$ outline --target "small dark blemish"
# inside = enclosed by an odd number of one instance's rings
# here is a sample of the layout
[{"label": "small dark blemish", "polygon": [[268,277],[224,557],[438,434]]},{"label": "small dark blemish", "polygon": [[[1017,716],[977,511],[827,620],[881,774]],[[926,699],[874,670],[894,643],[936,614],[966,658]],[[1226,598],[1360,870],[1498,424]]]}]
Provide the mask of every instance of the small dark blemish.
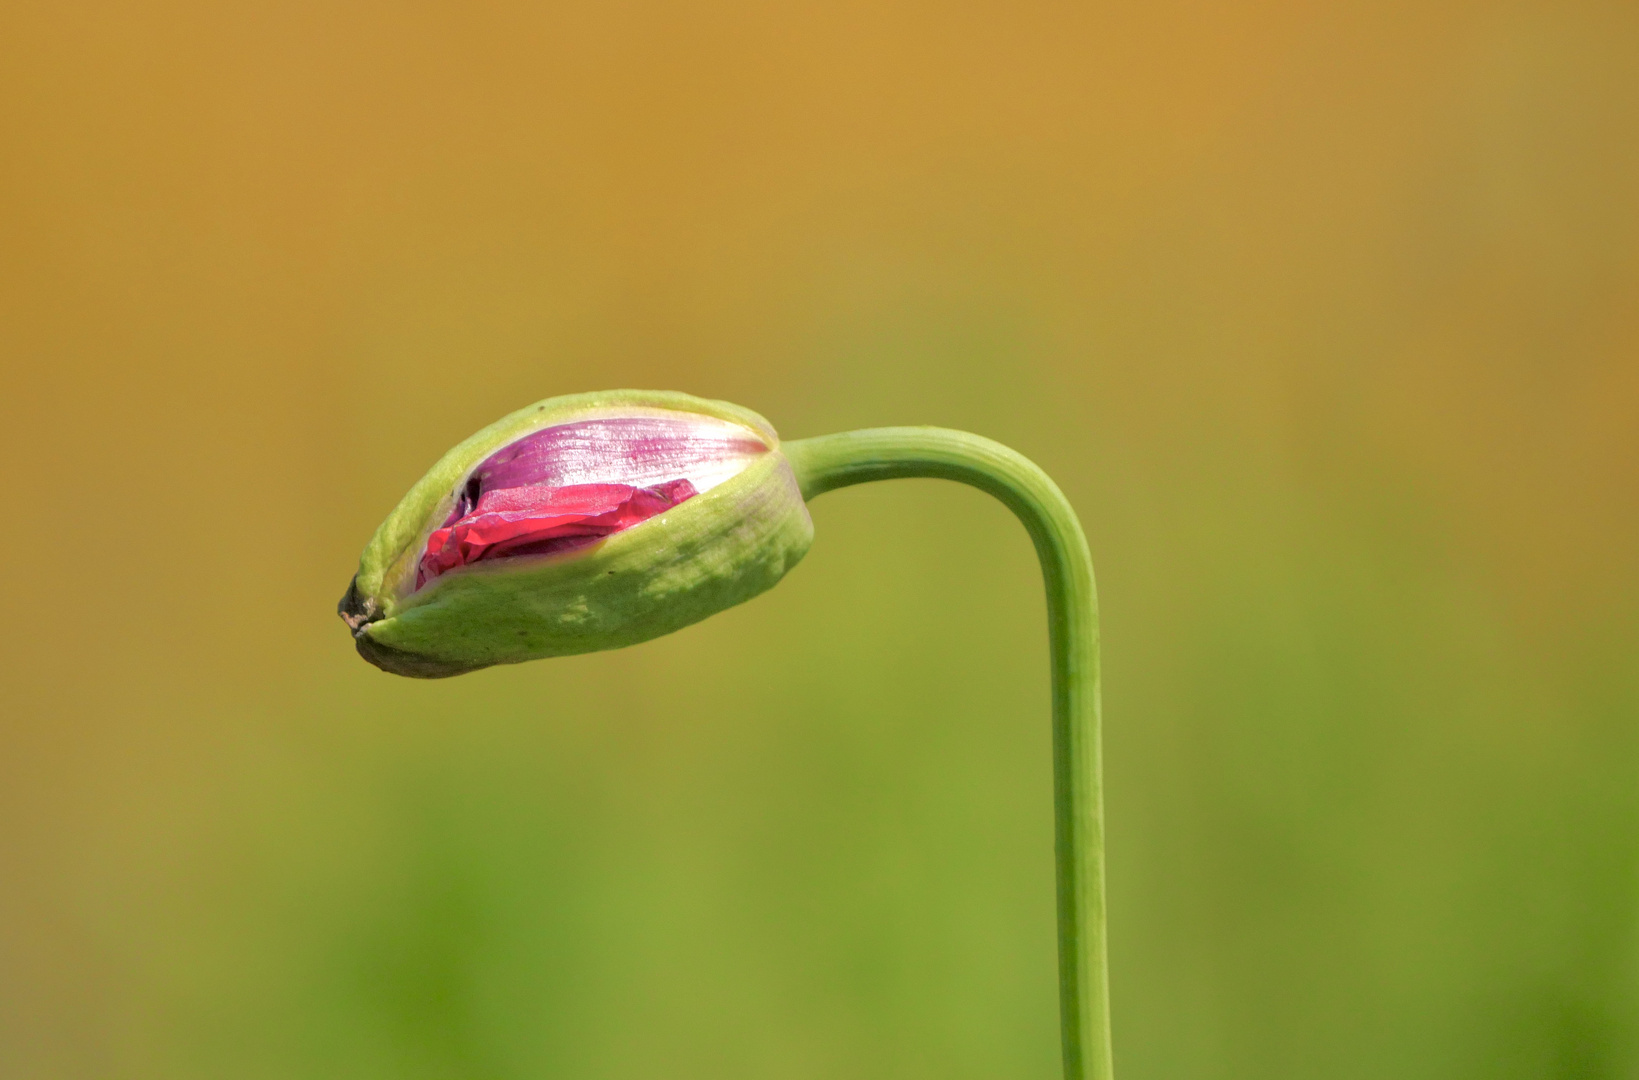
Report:
[{"label": "small dark blemish", "polygon": [[357,579],[356,574],[338,606],[338,613],[346,623],[356,638],[362,637],[365,627],[381,618],[380,608],[374,597],[364,597],[357,588]]}]

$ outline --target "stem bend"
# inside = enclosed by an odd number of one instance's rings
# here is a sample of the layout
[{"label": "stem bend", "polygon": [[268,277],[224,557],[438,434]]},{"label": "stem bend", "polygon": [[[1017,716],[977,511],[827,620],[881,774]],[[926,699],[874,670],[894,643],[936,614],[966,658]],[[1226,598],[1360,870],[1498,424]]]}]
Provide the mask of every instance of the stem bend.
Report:
[{"label": "stem bend", "polygon": [[1098,625],[1095,587],[1089,549],[1077,517],[1061,490],[1036,464],[1000,443],[964,432],[932,427],[902,427],[863,430],[788,442],[781,447],[793,466],[805,500],[853,484],[896,478],[943,478],[969,484],[996,496],[1022,520],[1035,545],[1046,585],[1052,680],[1056,891],[1062,1045],[1065,1080],[1112,1080],[1105,908]]}]

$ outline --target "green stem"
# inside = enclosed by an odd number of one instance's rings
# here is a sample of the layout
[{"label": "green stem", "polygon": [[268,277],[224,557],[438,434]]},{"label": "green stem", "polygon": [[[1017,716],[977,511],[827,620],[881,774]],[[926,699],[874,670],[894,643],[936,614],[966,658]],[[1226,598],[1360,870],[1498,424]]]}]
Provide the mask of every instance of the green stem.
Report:
[{"label": "green stem", "polygon": [[1077,517],[1058,486],[1034,463],[997,442],[959,431],[924,426],[865,430],[783,443],[805,498],[862,482],[905,477],[945,478],[969,484],[996,496],[1020,518],[1034,541],[1046,584],[1052,672],[1055,847],[1062,1045],[1066,1080],[1112,1080],[1105,919],[1097,609],[1090,553]]}]

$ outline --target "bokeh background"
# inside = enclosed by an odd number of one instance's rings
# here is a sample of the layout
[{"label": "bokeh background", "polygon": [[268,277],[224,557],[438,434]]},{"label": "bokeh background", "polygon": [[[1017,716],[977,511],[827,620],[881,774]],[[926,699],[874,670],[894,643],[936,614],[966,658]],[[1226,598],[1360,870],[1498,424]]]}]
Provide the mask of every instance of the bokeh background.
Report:
[{"label": "bokeh background", "polygon": [[0,659],[0,1074],[3,1078],[955,1078],[1056,1076],[1045,635],[1038,578],[1023,530],[979,493],[928,481],[846,491],[816,503],[817,546],[779,590],[673,637],[625,651],[418,684],[359,661],[332,609],[374,524],[443,449],[508,410],[553,394],[618,386],[677,388],[753,406],[791,438],[880,423],[943,423],[1001,438],[1043,463],[1083,512],[1099,569],[1105,621],[1113,993],[1118,1070],[1124,1078],[1639,1078],[1639,7],[1597,2],[748,3],[202,3],[9,4],[0,15],[0,461],[10,509]]}]

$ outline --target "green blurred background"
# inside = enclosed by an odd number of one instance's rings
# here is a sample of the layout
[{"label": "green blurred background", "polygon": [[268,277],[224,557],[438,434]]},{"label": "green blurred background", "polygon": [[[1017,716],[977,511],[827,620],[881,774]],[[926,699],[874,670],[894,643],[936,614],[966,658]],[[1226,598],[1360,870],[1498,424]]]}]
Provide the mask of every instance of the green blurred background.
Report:
[{"label": "green blurred background", "polygon": [[1028,540],[1000,506],[957,486],[911,481],[825,496],[813,553],[779,590],[676,636],[629,650],[417,684],[360,662],[332,609],[373,526],[441,451],[498,415],[546,395],[619,386],[676,388],[757,408],[790,438],[891,422],[957,425],[1006,441],[1046,466],[1083,512],[1104,599],[1114,1017],[1119,1075],[1140,1078],[1639,1078],[1639,7],[1605,2],[715,3],[193,3],[13,4],[0,13],[0,468],[12,506],[0,681],[0,1076],[6,1078],[947,1078],[1056,1077],[1045,631]]}]

